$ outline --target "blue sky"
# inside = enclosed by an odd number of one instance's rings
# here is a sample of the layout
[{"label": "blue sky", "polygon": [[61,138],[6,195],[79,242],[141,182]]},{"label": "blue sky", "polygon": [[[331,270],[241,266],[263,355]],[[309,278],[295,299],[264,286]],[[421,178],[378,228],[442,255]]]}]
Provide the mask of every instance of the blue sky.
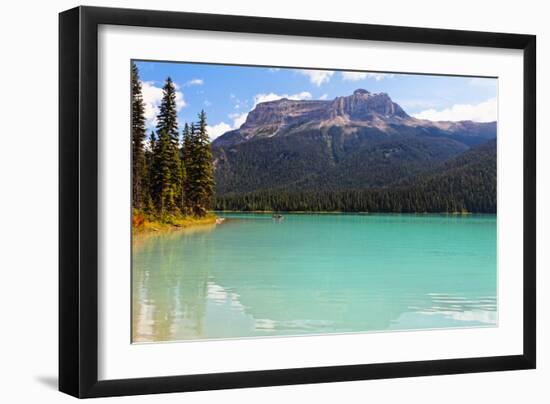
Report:
[{"label": "blue sky", "polygon": [[179,124],[196,120],[197,115],[202,108],[207,113],[210,137],[214,138],[241,125],[244,121],[248,112],[259,102],[286,97],[292,99],[329,99],[350,94],[359,87],[372,92],[385,92],[410,115],[423,119],[438,120],[458,120],[491,121],[496,120],[497,96],[497,79],[367,72],[344,72],[340,71],[238,66],[203,64],[138,61],[137,65],[142,83],[148,129],[154,129],[155,118],[162,93],[161,88],[166,77],[170,76],[176,85]]}]

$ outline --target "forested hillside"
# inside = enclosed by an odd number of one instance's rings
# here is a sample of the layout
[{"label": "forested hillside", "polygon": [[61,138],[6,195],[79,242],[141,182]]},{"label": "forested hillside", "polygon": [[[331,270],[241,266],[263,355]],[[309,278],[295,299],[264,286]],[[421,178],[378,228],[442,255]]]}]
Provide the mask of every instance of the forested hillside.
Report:
[{"label": "forested hillside", "polygon": [[215,208],[221,210],[312,211],[375,212],[413,213],[418,212],[453,212],[496,213],[496,141],[492,140],[484,144],[476,146],[457,156],[424,169],[419,168],[403,178],[386,186],[332,186],[298,190],[291,188],[280,188],[251,192],[219,194],[216,198]]}]

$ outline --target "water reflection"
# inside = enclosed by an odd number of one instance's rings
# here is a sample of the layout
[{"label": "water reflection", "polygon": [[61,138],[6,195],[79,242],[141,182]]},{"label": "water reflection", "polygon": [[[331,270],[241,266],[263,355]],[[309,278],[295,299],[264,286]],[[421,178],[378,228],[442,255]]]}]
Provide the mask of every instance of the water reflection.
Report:
[{"label": "water reflection", "polygon": [[[186,229],[179,232],[155,235],[136,236],[133,247],[133,342],[160,341],[194,338],[202,333],[206,306],[207,286],[205,282],[209,269],[208,244],[205,240],[206,235],[213,230],[215,226],[203,226],[192,229]],[[185,262],[185,246],[191,239],[193,245],[200,245],[205,248],[195,250],[200,257],[201,266]]]}]

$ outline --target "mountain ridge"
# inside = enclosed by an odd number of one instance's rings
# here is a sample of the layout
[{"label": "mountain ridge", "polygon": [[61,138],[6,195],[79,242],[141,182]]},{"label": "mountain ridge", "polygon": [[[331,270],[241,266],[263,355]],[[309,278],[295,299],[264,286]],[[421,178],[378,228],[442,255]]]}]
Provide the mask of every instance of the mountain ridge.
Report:
[{"label": "mountain ridge", "polygon": [[335,126],[345,128],[350,133],[364,127],[376,128],[390,135],[401,127],[414,128],[418,130],[436,134],[440,132],[447,135],[463,135],[473,134],[489,139],[496,130],[496,122],[450,121],[432,121],[415,118],[409,115],[385,93],[372,93],[363,89],[357,89],[351,95],[337,97],[332,100],[291,100],[287,98],[264,102],[257,104],[253,110],[249,112],[245,121],[239,128],[227,132],[213,141],[214,146],[231,146],[240,143],[260,138],[290,135],[304,130],[329,128]]}]

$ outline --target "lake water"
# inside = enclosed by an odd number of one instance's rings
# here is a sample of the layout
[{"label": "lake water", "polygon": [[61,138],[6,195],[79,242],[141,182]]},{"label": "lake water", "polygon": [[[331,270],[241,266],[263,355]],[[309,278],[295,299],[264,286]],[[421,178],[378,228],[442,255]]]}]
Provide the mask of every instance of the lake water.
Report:
[{"label": "lake water", "polygon": [[181,340],[403,330],[457,327],[495,326],[497,322],[496,280],[496,216],[419,215],[285,214],[283,220],[274,220],[270,214],[218,214],[228,219],[225,223],[164,234],[136,236],[133,247],[132,325],[134,342],[169,341]]}]

